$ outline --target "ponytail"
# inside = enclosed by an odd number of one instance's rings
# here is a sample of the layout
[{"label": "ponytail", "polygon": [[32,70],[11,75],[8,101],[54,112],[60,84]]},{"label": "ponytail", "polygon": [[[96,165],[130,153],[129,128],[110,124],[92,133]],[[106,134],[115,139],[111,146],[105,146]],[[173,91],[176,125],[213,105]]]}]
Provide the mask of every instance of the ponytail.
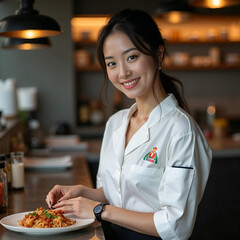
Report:
[{"label": "ponytail", "polygon": [[190,111],[186,100],[184,96],[184,91],[182,82],[179,80],[166,74],[161,71],[160,72],[160,78],[165,91],[168,93],[172,93],[174,95],[178,102],[179,106],[185,110],[186,112],[190,114]]}]

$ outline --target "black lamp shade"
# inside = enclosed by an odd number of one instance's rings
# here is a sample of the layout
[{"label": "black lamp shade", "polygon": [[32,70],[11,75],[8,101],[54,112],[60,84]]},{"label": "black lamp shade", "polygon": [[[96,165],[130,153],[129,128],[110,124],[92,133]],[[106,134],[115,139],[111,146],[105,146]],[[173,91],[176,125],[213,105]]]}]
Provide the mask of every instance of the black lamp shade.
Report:
[{"label": "black lamp shade", "polygon": [[180,0],[162,0],[158,6],[156,10],[156,14],[163,14],[167,12],[175,11],[182,12],[191,12],[192,10],[192,9],[188,4],[186,1]]},{"label": "black lamp shade", "polygon": [[53,36],[62,33],[61,29],[57,22],[53,19],[47,16],[41,15],[31,15],[26,14],[22,15],[15,15],[9,16],[1,20],[0,25],[0,36],[6,37],[23,38],[29,39],[36,38],[40,38],[49,36]]},{"label": "black lamp shade", "polygon": [[190,18],[190,14],[193,12],[192,6],[191,8],[186,1],[180,0],[162,0],[155,11],[155,15],[163,18],[169,22],[174,24],[177,23],[183,22],[189,19]]},{"label": "black lamp shade", "polygon": [[38,14],[40,13],[33,9],[34,0],[21,0],[20,8],[16,11],[15,15],[9,16],[5,18],[0,21],[0,37],[22,38],[26,39],[41,38],[52,36],[62,33],[62,31],[59,25],[55,20],[50,17]]},{"label": "black lamp shade", "polygon": [[2,41],[2,48],[4,49],[8,49],[27,50],[35,50],[47,48],[51,47],[51,43],[49,39],[50,38],[42,38],[30,39],[12,38],[4,38]]}]

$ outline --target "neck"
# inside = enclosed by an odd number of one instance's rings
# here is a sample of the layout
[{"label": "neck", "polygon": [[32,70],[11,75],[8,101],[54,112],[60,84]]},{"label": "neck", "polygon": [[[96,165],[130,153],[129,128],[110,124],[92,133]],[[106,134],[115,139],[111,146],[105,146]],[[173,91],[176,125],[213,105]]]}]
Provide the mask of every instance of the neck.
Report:
[{"label": "neck", "polygon": [[164,99],[168,97],[168,95],[165,91],[161,85],[160,88],[156,92],[156,96],[154,96],[153,92],[145,97],[141,98],[136,98],[137,110],[135,114],[133,116],[143,120],[147,120],[150,114],[155,107],[161,103]]}]

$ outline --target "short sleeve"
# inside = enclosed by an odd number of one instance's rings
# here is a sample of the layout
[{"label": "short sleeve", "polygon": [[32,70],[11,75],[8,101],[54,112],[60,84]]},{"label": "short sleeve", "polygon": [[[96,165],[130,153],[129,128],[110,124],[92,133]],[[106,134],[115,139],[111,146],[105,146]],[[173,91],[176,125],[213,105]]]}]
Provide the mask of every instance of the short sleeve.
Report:
[{"label": "short sleeve", "polygon": [[154,214],[154,222],[157,230],[161,238],[165,240],[175,239],[188,239],[190,236],[195,222],[198,205],[202,197],[209,173],[211,161],[211,152],[210,150],[204,141],[200,136],[193,134],[187,134],[174,140],[169,148],[169,159],[160,185],[158,194],[160,205],[160,210]]}]

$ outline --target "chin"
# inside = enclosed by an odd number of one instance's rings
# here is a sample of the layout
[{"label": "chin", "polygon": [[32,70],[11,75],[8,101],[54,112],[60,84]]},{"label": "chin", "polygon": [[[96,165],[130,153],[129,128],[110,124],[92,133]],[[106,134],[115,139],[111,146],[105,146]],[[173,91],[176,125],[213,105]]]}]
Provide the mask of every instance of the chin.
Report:
[{"label": "chin", "polygon": [[128,94],[124,93],[127,98],[131,99],[135,99],[137,96],[134,94]]}]

